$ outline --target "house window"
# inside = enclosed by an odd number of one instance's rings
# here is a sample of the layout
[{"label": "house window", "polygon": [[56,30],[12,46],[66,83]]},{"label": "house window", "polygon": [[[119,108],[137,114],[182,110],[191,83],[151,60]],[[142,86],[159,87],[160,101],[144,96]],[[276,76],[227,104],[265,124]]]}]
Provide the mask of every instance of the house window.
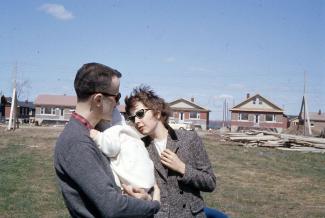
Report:
[{"label": "house window", "polygon": [[52,112],[51,108],[45,108],[45,114],[51,114]]},{"label": "house window", "polygon": [[247,120],[248,122],[248,113],[239,113],[239,120]]},{"label": "house window", "polygon": [[200,117],[200,113],[196,112],[190,112],[190,119],[199,119]]},{"label": "house window", "polygon": [[275,115],[273,114],[266,114],[265,116],[265,120],[271,122],[275,121]]},{"label": "house window", "polygon": [[[53,114],[52,110],[53,112],[53,109],[52,108],[44,107],[45,108],[41,108],[41,114]],[[55,110],[54,113],[55,115]]]},{"label": "house window", "polygon": [[60,113],[62,117],[64,114],[64,109],[59,109],[62,111]]}]

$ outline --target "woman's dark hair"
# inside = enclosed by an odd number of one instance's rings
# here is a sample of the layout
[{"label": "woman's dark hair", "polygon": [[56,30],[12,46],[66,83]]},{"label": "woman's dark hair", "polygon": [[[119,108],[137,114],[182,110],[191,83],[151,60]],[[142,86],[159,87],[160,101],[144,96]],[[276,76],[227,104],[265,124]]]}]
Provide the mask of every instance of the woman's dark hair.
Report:
[{"label": "woman's dark hair", "polygon": [[122,76],[120,72],[116,70],[102,64],[96,63],[87,63],[82,66],[78,71],[75,78],[74,83],[74,87],[77,95],[78,101],[84,101],[88,99],[92,94],[97,93],[107,93],[112,94],[112,88],[111,84],[113,75],[119,78]]},{"label": "woman's dark hair", "polygon": [[130,95],[125,97],[125,109],[128,116],[130,116],[130,110],[135,107],[136,102],[140,102],[143,104],[148,108],[153,110],[155,116],[160,112],[161,115],[160,118],[164,125],[167,125],[169,116],[170,116],[170,108],[168,104],[166,103],[164,99],[155,94],[155,93],[150,87],[145,85],[141,85],[133,89],[133,90]]}]

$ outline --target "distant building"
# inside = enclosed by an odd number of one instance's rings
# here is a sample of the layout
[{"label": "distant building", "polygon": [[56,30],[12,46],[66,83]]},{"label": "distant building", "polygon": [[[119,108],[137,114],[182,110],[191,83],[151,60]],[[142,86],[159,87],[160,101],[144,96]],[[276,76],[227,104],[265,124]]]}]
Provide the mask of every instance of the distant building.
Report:
[{"label": "distant building", "polygon": [[[31,102],[27,100],[23,101],[17,101],[17,109],[16,113],[19,122],[22,123],[27,123],[35,117],[35,108],[33,102]],[[0,114],[0,120],[1,122],[5,122],[9,120],[10,118],[10,113],[12,102],[12,98],[10,97],[6,97],[3,95],[2,97],[1,95]]]},{"label": "distant building", "polygon": [[[325,113],[320,110],[317,112],[310,112],[308,113],[310,122],[310,124],[313,136],[314,135],[320,135],[323,130],[324,132],[325,128]],[[303,125],[305,123],[304,120],[304,113],[302,110],[299,115],[299,121],[300,125]]]},{"label": "distant building", "polygon": [[169,105],[172,111],[172,116],[171,114],[170,120],[174,120],[179,123],[189,122],[191,123],[197,128],[207,129],[209,125],[209,114],[210,110],[198,105],[199,104],[194,103],[194,98],[193,98],[189,101],[185,99],[181,98],[176,100],[169,103]]},{"label": "distant building", "polygon": [[288,127],[294,127],[299,125],[299,119],[298,115],[286,115],[286,116],[288,120]]},{"label": "distant building", "polygon": [[231,131],[234,132],[243,129],[267,129],[274,130],[277,132],[282,132],[287,126],[288,120],[284,115],[284,111],[279,107],[265,98],[258,94],[251,97],[247,93],[246,99],[232,108],[230,109],[231,113]]},{"label": "distant building", "polygon": [[[35,120],[39,125],[46,124],[64,124],[68,122],[70,118],[73,111],[75,111],[76,106],[77,102],[77,96],[55,95],[38,95],[35,100],[35,107],[36,111],[35,116]],[[125,105],[119,105],[118,108],[121,113],[125,116]]]},{"label": "distant building", "polygon": [[64,124],[69,121],[71,114],[75,109],[77,101],[77,97],[75,96],[57,95],[38,95],[36,98],[34,103],[35,107],[35,122],[39,124],[39,125],[44,124]]}]

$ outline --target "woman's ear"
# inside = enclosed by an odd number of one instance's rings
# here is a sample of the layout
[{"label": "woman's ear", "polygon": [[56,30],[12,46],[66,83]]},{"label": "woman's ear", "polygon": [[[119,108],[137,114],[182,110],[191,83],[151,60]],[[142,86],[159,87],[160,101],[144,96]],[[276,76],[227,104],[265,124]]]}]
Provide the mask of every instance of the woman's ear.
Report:
[{"label": "woman's ear", "polygon": [[159,110],[156,115],[156,117],[159,121],[161,117],[161,112]]}]

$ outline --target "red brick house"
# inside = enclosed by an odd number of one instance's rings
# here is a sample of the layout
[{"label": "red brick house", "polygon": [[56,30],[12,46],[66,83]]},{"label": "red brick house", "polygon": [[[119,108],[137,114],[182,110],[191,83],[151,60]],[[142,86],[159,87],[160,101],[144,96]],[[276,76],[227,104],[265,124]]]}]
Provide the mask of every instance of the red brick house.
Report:
[{"label": "red brick house", "polygon": [[207,129],[209,125],[209,114],[210,110],[198,105],[199,104],[194,103],[194,98],[193,98],[189,101],[185,99],[181,98],[176,100],[169,103],[169,105],[172,111],[172,116],[171,114],[170,120],[175,120],[175,121],[180,123],[184,122],[188,122],[192,123],[195,127],[205,129]]},{"label": "red brick house", "polygon": [[258,94],[251,97],[247,93],[247,98],[243,101],[235,106],[231,110],[230,108],[231,114],[231,131],[234,132],[243,129],[266,129],[273,130],[277,132],[282,132],[283,128],[287,128],[287,119],[284,115],[283,109],[279,107],[265,98]]}]

